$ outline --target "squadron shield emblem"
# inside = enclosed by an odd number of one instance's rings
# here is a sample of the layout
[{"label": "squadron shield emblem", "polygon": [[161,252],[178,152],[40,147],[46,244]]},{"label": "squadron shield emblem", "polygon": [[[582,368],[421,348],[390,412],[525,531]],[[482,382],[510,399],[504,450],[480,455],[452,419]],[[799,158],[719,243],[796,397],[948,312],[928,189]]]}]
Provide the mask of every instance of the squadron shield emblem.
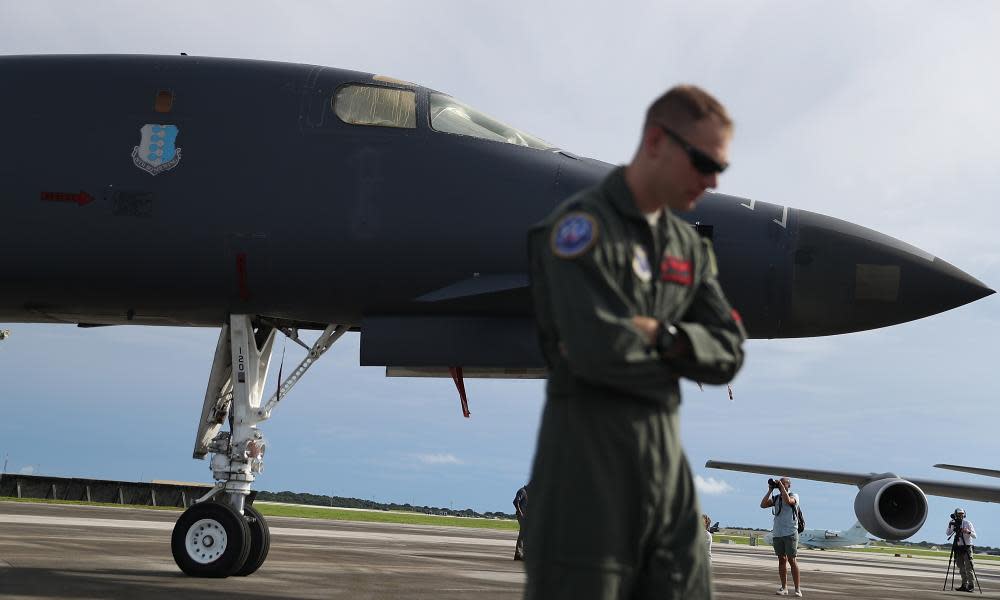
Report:
[{"label": "squadron shield emblem", "polygon": [[651,280],[652,274],[648,256],[644,249],[640,245],[635,245],[632,263],[633,272],[640,280],[647,283]]},{"label": "squadron shield emblem", "polygon": [[133,161],[136,166],[154,176],[160,173],[173,169],[181,159],[181,148],[176,146],[176,139],[179,133],[177,125],[147,124],[140,129],[141,135],[139,145],[135,146],[132,153]]},{"label": "squadron shield emblem", "polygon": [[589,214],[578,212],[574,212],[564,216],[554,225],[551,236],[551,248],[554,254],[562,258],[574,258],[585,252],[595,243],[598,236],[598,225],[595,219]]}]

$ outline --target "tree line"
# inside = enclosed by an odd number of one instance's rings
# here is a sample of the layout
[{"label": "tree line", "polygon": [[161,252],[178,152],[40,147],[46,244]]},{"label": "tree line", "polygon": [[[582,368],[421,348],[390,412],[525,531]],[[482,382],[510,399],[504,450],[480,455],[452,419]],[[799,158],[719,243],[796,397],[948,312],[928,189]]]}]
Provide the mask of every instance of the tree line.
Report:
[{"label": "tree line", "polygon": [[514,519],[516,515],[500,512],[488,512],[480,513],[469,508],[455,510],[455,509],[424,506],[414,506],[410,504],[382,503],[364,499],[286,491],[277,492],[259,491],[255,499],[264,501],[341,508],[348,508],[389,511],[401,511],[444,516],[496,519]]}]

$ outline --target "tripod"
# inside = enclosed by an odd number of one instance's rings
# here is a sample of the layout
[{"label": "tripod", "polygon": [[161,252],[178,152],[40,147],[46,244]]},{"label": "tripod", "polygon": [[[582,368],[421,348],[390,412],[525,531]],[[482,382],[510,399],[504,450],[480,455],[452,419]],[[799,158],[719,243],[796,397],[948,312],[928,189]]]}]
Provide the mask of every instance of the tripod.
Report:
[{"label": "tripod", "polygon": [[963,558],[959,555],[963,553],[967,553],[969,568],[976,585],[979,589],[980,594],[982,594],[982,590],[975,572],[972,557],[972,547],[965,545],[959,546],[959,537],[964,535],[961,530],[962,521],[957,522],[953,521],[952,526],[954,533],[950,555],[944,583],[942,591],[946,590],[949,585],[949,575],[953,586],[955,573],[958,568],[958,561]]}]

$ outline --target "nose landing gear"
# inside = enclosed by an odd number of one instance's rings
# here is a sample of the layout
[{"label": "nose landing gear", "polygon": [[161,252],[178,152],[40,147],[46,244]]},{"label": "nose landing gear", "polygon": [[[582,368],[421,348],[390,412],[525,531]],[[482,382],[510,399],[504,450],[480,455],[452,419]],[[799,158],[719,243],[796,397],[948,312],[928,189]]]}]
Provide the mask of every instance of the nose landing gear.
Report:
[{"label": "nose landing gear", "polygon": [[[267,558],[270,546],[270,534],[264,517],[246,501],[252,483],[262,468],[266,443],[257,425],[271,417],[271,412],[310,366],[338,339],[349,329],[344,325],[327,327],[309,350],[308,355],[265,405],[261,401],[277,327],[262,319],[256,326],[250,315],[232,315],[220,334],[196,437],[194,458],[203,458],[212,452],[211,468],[216,482],[215,487],[184,512],[175,525],[171,539],[171,550],[176,563],[185,574],[201,577],[247,576],[258,570]],[[294,341],[304,346],[296,334],[281,330]],[[221,427],[228,420],[230,431],[222,431]]]}]

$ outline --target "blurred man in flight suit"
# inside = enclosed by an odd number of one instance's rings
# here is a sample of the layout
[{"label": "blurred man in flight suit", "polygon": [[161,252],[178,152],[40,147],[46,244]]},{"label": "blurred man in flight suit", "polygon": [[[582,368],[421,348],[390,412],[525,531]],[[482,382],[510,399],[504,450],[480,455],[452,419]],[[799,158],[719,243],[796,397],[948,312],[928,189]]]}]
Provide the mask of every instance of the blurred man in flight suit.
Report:
[{"label": "blurred man in flight suit", "polygon": [[679,377],[711,384],[727,384],[742,365],[744,328],[720,289],[712,245],[673,212],[691,210],[706,189],[716,187],[718,175],[725,169],[732,123],[721,104],[697,86],[677,86],[658,99],[648,109],[638,149],[630,164],[616,169],[597,186],[572,196],[529,232],[531,286],[542,348],[549,368],[547,395],[532,474],[532,519],[528,520],[527,599],[711,598],[710,571],[692,475],[681,447],[678,428]]}]

